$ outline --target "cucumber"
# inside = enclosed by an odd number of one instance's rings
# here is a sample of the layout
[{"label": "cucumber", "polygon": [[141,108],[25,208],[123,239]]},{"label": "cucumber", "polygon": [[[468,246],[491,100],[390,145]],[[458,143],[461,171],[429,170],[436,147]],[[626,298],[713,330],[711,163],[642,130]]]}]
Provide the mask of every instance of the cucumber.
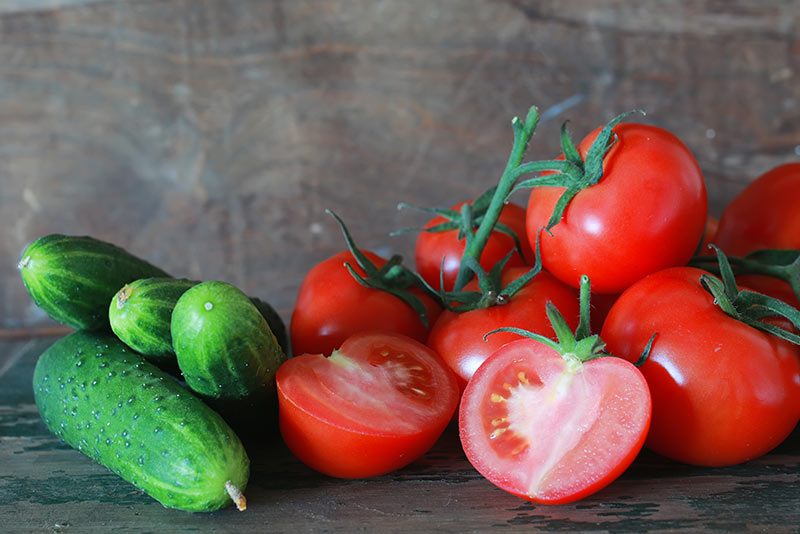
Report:
[{"label": "cucumber", "polygon": [[190,511],[212,511],[230,504],[234,498],[238,507],[243,510],[244,500],[239,490],[244,490],[249,477],[249,460],[239,438],[220,416],[169,376],[128,348],[112,334],[80,331],[59,339],[39,357],[33,376],[34,397],[40,414],[49,429],[58,437],[131,483],[167,507]]},{"label": "cucumber", "polygon": [[[200,282],[186,279],[168,278],[149,278],[132,281],[119,290],[111,301],[108,311],[111,328],[118,337],[131,348],[157,364],[172,365],[175,361],[175,356],[170,329],[173,308],[183,293]],[[283,351],[288,354],[288,337],[285,325],[279,315],[268,303],[256,298],[250,298],[267,322]]]},{"label": "cucumber", "polygon": [[117,291],[127,283],[140,278],[155,277],[169,277],[167,273],[117,246],[88,236],[70,236],[52,234],[37,239],[25,249],[18,266],[25,286],[36,304],[55,320],[77,330],[86,329],[109,329],[108,304]]},{"label": "cucumber", "polygon": [[254,430],[254,417],[263,427],[277,410],[275,375],[278,367],[286,358],[268,324],[251,300],[237,288],[225,282],[209,281],[197,285],[186,291],[176,303],[171,319],[171,333],[179,367],[188,386],[200,394],[225,417],[234,428],[244,433]]},{"label": "cucumber", "polygon": [[111,329],[130,348],[156,363],[173,363],[175,359],[170,330],[171,315],[176,302],[185,291],[199,283],[196,281],[172,278],[146,278],[133,281],[123,286],[111,300],[108,312]]}]

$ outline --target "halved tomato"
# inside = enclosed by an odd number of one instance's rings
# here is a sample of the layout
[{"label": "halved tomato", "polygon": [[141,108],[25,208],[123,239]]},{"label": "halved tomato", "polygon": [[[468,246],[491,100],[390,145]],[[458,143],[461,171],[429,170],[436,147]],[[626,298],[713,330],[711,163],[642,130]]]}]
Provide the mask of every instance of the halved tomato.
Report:
[{"label": "halved tomato", "polygon": [[573,353],[562,354],[535,340],[521,339],[505,345],[494,353],[478,368],[463,393],[459,415],[460,438],[467,458],[482,475],[498,487],[515,495],[539,503],[555,504],[575,501],[601,489],[614,480],[628,467],[642,447],[650,424],[651,404],[647,383],[639,371],[628,361],[609,356],[597,357],[583,362]]},{"label": "halved tomato", "polygon": [[280,430],[286,445],[300,460],[313,469],[332,476],[346,478],[363,478],[387,473],[405,466],[421,456],[435,443],[453,416],[458,403],[459,389],[454,375],[431,349],[412,339],[402,335],[378,332],[362,332],[352,336],[328,357],[321,354],[297,356],[286,361],[277,372]]}]

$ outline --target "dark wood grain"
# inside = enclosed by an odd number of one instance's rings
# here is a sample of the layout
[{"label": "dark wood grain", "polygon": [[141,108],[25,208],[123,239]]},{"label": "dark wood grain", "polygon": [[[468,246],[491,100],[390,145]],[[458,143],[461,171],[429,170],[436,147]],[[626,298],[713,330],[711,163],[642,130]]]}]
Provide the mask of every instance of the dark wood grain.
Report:
[{"label": "dark wood grain", "polygon": [[476,195],[497,181],[511,144],[510,119],[537,104],[545,115],[528,157],[546,159],[558,152],[558,127],[568,117],[577,137],[626,109],[645,108],[648,121],[674,131],[693,150],[705,172],[714,214],[746,183],[775,164],[796,158],[800,139],[800,47],[799,12],[794,1],[699,3],[557,1],[370,1],[145,0],[133,2],[95,1],[4,2],[0,15],[0,256],[0,327],[16,328],[49,323],[30,302],[13,267],[24,245],[53,231],[93,235],[119,244],[182,277],[226,280],[271,301],[288,318],[302,274],[317,261],[343,248],[341,236],[323,208],[339,212],[363,247],[409,255],[413,236],[388,237],[390,230],[422,224],[424,215],[394,209],[400,201],[432,206],[448,205]]},{"label": "dark wood grain", "polygon": [[60,442],[46,430],[36,410],[29,382],[38,355],[55,338],[24,341],[0,341],[0,516],[9,532],[106,532],[111,528],[124,532],[376,532],[485,532],[493,530],[512,532],[656,532],[660,533],[727,532],[796,532],[800,521],[800,429],[774,451],[752,462],[724,468],[702,468],[673,463],[645,450],[619,479],[603,490],[576,503],[556,506],[536,505],[510,495],[490,484],[473,469],[460,450],[456,429],[450,426],[431,452],[405,468],[388,475],[362,480],[339,480],[319,475],[297,461],[277,438],[246,442],[253,468],[247,491],[248,509],[241,513],[231,508],[208,514],[191,514],[165,508],[101,466]]}]

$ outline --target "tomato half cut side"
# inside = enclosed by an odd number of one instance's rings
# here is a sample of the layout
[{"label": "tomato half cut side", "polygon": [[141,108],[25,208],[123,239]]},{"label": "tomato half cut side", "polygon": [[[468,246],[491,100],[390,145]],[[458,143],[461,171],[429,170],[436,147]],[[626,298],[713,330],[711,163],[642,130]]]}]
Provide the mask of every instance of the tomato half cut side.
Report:
[{"label": "tomato half cut side", "polygon": [[288,359],[277,371],[280,430],[286,445],[306,465],[328,475],[345,478],[363,478],[387,473],[407,465],[425,453],[437,440],[451,419],[458,403],[459,389],[454,375],[433,351],[415,340],[398,334],[363,332],[349,337],[340,348],[327,357],[320,354],[308,354]]},{"label": "tomato half cut side", "polygon": [[584,362],[560,354],[534,340],[522,339],[508,344],[497,351],[477,370],[464,391],[459,412],[460,435],[466,456],[475,468],[493,484],[515,495],[538,503],[555,504],[572,502],[598,491],[617,478],[632,462],[644,444],[650,421],[651,405],[648,387],[641,373],[629,362],[615,357],[600,357]]}]

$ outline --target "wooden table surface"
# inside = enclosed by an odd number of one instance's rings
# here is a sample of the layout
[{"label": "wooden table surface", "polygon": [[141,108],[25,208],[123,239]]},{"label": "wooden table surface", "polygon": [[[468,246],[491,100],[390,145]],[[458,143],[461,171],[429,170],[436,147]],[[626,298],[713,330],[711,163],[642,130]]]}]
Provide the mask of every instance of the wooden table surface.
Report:
[{"label": "wooden table surface", "polygon": [[607,488],[577,503],[553,506],[533,504],[497,489],[475,471],[461,452],[456,429],[451,426],[429,453],[406,468],[387,475],[363,480],[339,480],[317,474],[296,460],[277,438],[246,443],[253,469],[247,489],[248,507],[243,513],[230,508],[207,514],[168,510],[131,485],[56,439],[40,421],[29,384],[37,357],[55,338],[41,338],[0,342],[0,531],[14,533],[184,532],[610,532],[614,533],[767,532],[800,532],[800,428],[773,452],[749,463],[723,468],[701,468],[674,463],[644,450],[627,471]]}]

